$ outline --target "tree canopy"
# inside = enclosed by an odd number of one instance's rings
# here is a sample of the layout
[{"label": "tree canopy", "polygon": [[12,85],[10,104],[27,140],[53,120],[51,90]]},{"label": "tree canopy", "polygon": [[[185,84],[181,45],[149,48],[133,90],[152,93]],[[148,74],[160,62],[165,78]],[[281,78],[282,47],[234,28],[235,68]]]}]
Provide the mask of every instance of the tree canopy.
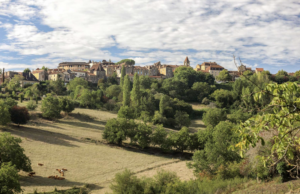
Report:
[{"label": "tree canopy", "polygon": [[225,69],[221,71],[217,77],[216,75],[216,80],[221,81],[231,81],[232,80],[232,76],[229,74],[228,70]]},{"label": "tree canopy", "polygon": [[122,59],[122,60],[116,63],[116,64],[120,64],[125,63],[127,65],[135,65],[135,61],[131,59]]}]

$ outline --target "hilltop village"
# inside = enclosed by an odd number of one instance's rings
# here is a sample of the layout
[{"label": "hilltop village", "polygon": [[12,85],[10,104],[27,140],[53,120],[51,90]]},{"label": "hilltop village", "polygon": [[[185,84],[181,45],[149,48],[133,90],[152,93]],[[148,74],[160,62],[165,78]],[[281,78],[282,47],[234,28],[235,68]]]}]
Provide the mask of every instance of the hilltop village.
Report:
[{"label": "hilltop village", "polygon": [[[124,66],[126,70],[126,75],[129,75],[130,80],[133,81],[134,74],[136,73],[139,75],[148,76],[151,78],[160,80],[173,77],[175,69],[182,66],[191,67],[190,61],[188,57],[186,57],[182,65],[177,65],[161,64],[161,61],[157,62],[152,65],[142,66],[138,66],[126,62],[116,63],[109,61],[104,60],[97,62],[89,60],[88,62],[65,62],[59,63],[56,69],[41,68],[37,68],[36,70],[25,72],[5,71],[3,68],[3,73],[4,77],[0,74],[0,85],[6,80],[9,82],[15,75],[21,75],[25,78],[21,82],[21,88],[27,84],[31,85],[43,81],[50,80],[55,81],[58,79],[64,80],[64,83],[69,83],[73,78],[78,77],[83,78],[89,82],[97,84],[100,79],[106,79],[110,77],[116,76],[117,80],[120,81],[121,71],[122,67]],[[215,62],[204,62],[201,64],[197,64],[194,70],[199,72],[208,73],[212,75],[215,79],[219,75],[222,70],[226,70],[225,68]],[[262,68],[257,68],[253,71],[251,67],[247,67],[242,64],[237,71],[227,71],[231,76],[232,82],[240,77],[241,73],[247,70],[253,73],[261,72],[265,70]]]}]

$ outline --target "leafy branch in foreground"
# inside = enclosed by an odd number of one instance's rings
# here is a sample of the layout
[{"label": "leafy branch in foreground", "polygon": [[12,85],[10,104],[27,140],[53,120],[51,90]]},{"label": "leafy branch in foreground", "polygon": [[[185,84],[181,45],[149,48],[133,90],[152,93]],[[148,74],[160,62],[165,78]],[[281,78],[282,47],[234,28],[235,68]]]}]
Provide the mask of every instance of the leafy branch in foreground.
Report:
[{"label": "leafy branch in foreground", "polygon": [[271,136],[272,145],[271,154],[266,157],[261,157],[267,167],[275,167],[279,162],[283,161],[288,165],[290,176],[294,178],[299,178],[300,159],[299,155],[300,141],[299,135],[300,127],[300,89],[296,83],[286,83],[281,85],[275,84],[269,84],[264,91],[255,94],[254,98],[255,102],[261,99],[265,92],[271,93],[273,97],[269,105],[263,109],[261,113],[249,119],[240,125],[238,132],[240,136],[240,142],[231,148],[239,148],[241,157],[248,150],[250,146],[255,147],[260,140],[263,146],[264,144],[264,139],[261,135],[261,133],[266,131],[274,134]]}]

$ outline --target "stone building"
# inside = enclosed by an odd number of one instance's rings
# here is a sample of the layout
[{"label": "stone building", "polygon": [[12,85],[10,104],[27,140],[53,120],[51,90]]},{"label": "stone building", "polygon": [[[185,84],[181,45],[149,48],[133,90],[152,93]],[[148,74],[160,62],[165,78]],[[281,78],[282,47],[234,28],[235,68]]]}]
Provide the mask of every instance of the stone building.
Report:
[{"label": "stone building", "polygon": [[204,62],[200,65],[196,65],[195,71],[200,71],[205,73],[209,73],[215,77],[218,76],[221,71],[225,68],[219,65],[215,62]]},{"label": "stone building", "polygon": [[32,73],[39,81],[43,81],[47,80],[47,71],[46,71],[43,69],[41,69],[37,68],[36,70],[32,71]]},{"label": "stone building", "polygon": [[90,68],[90,67],[89,63],[83,62],[61,62],[63,63],[59,63],[58,69],[70,70],[75,71],[75,70],[78,71],[84,71],[85,69],[89,70]]}]

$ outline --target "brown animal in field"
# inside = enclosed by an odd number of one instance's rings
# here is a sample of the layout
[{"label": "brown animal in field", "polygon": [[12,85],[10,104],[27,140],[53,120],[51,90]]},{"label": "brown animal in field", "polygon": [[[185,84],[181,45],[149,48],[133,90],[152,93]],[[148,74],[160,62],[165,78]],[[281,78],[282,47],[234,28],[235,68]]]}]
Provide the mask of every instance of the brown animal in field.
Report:
[{"label": "brown animal in field", "polygon": [[67,169],[63,168],[62,169],[63,171],[67,171]]},{"label": "brown animal in field", "polygon": [[30,174],[29,172],[28,176],[33,177],[33,174]]},{"label": "brown animal in field", "polygon": [[62,176],[64,176],[64,172],[62,170],[61,175]]},{"label": "brown animal in field", "polygon": [[60,174],[61,172],[61,170],[60,169],[56,169],[56,172],[57,170]]},{"label": "brown animal in field", "polygon": [[31,172],[28,174],[30,174],[34,175],[35,173],[36,172]]},{"label": "brown animal in field", "polygon": [[54,180],[55,176],[48,176],[48,178],[53,178]]},{"label": "brown animal in field", "polygon": [[43,166],[43,164],[39,163],[38,164],[39,166]]},{"label": "brown animal in field", "polygon": [[64,180],[66,178],[60,177],[56,178],[59,180]]}]

